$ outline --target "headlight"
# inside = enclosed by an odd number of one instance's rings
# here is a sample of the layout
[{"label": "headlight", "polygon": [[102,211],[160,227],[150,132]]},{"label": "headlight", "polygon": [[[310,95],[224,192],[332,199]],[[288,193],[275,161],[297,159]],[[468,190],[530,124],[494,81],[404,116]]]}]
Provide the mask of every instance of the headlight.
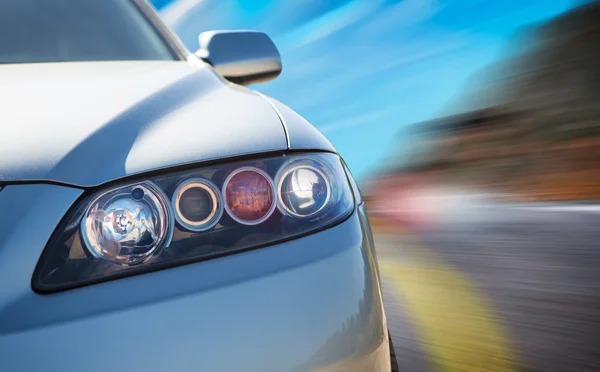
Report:
[{"label": "headlight", "polygon": [[269,218],[274,211],[276,206],[273,182],[268,174],[260,169],[253,167],[242,167],[235,170],[228,176],[223,185],[223,193],[225,200],[225,206],[227,211],[231,218],[240,223],[246,225],[255,225],[265,221]]},{"label": "headlight", "polygon": [[162,192],[159,188],[148,182],[142,182],[128,186],[117,188],[102,194],[92,201],[82,217],[80,230],[83,242],[90,254],[116,264],[131,265],[140,264],[153,257],[159,249],[169,241],[172,233],[173,226],[170,209]]},{"label": "headlight", "polygon": [[300,218],[308,218],[317,214],[329,205],[330,200],[332,200],[332,190],[330,182],[333,176],[329,174],[328,167],[313,159],[295,159],[291,161],[285,166],[281,168],[280,173],[277,177],[278,183],[277,188],[278,196],[278,200],[281,210],[292,216]]},{"label": "headlight", "polygon": [[204,179],[188,179],[181,183],[174,192],[172,200],[175,215],[179,223],[182,227],[192,231],[203,231],[212,228],[219,220],[223,212],[223,204],[217,188],[212,182]]},{"label": "headlight", "polygon": [[320,153],[285,156],[224,164],[135,180],[115,186],[89,192],[76,204],[53,235],[40,260],[33,276],[33,288],[39,292],[51,292],[217,257],[260,247],[320,230],[343,220],[352,212],[354,205],[353,195],[341,159],[335,154]]}]

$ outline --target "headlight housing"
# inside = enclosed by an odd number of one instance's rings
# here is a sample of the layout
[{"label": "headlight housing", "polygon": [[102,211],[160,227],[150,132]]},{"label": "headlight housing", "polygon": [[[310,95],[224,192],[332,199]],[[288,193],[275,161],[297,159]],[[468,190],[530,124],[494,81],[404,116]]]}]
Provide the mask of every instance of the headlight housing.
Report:
[{"label": "headlight housing", "polygon": [[35,270],[32,283],[34,290],[41,293],[62,290],[212,258],[256,248],[312,233],[340,222],[350,215],[354,207],[354,199],[342,161],[337,155],[328,153],[288,155],[216,165],[139,179],[87,193],[67,215],[50,240]]}]

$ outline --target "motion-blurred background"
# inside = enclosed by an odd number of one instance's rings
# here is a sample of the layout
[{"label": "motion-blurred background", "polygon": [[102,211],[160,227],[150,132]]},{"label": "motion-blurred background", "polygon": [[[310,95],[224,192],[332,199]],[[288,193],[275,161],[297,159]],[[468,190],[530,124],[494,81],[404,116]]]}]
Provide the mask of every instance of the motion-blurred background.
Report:
[{"label": "motion-blurred background", "polygon": [[268,33],[279,47],[283,61],[283,73],[278,79],[252,88],[278,98],[307,118],[336,145],[361,184],[375,230],[389,324],[403,371],[600,371],[600,155],[600,3],[588,1],[546,0],[152,0],[166,22],[173,27],[190,50],[197,50],[199,32],[215,29],[256,29]]}]

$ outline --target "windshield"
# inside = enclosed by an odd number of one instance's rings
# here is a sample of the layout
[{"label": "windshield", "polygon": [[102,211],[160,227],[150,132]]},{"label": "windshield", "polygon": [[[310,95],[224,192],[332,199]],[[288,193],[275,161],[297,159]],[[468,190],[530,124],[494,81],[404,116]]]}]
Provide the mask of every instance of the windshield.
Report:
[{"label": "windshield", "polygon": [[165,60],[174,60],[174,55],[154,28],[131,0],[0,0],[0,63],[58,62],[65,61]]}]

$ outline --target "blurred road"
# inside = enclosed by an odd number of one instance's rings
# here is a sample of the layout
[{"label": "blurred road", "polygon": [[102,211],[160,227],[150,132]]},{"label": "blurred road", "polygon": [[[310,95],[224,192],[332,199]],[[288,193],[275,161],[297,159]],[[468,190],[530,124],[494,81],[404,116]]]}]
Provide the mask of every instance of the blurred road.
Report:
[{"label": "blurred road", "polygon": [[571,208],[534,208],[499,206],[486,206],[466,217],[447,219],[447,223],[410,233],[376,229],[376,239],[389,326],[397,352],[402,371],[504,371],[569,372],[600,371],[600,214]]}]

